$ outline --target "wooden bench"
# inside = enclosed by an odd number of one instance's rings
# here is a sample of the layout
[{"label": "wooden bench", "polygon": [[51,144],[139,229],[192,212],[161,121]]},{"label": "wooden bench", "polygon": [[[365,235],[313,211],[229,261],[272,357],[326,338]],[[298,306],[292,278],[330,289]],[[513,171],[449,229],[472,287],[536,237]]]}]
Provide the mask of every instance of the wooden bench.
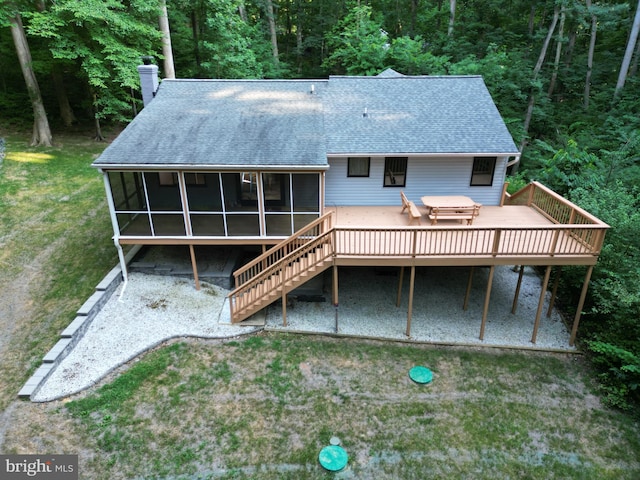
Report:
[{"label": "wooden bench", "polygon": [[466,220],[467,225],[471,225],[475,217],[478,216],[481,205],[475,204],[474,206],[469,208],[453,207],[433,207],[428,215],[432,225],[437,224],[438,220]]},{"label": "wooden bench", "polygon": [[400,193],[402,204],[402,208],[401,213],[404,213],[405,210],[409,208],[409,201],[403,191],[400,191]]},{"label": "wooden bench", "polygon": [[400,194],[402,202],[402,208],[401,213],[403,213],[406,209],[409,217],[409,222],[410,226],[416,219],[419,225],[420,223],[420,219],[422,215],[421,214],[414,202],[408,200],[406,196],[402,190]]},{"label": "wooden bench", "polygon": [[408,208],[409,222],[410,226],[413,222],[413,221],[417,220],[418,224],[420,224],[420,219],[422,215],[421,214],[414,202],[410,201],[408,203]]}]

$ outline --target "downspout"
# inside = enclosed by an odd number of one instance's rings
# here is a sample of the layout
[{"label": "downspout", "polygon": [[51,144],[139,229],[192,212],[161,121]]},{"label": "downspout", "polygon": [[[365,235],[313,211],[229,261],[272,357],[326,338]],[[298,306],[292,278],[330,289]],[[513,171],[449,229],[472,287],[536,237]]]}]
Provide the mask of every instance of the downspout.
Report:
[{"label": "downspout", "polygon": [[122,247],[119,242],[119,227],[115,211],[115,204],[113,200],[110,184],[107,172],[100,170],[103,175],[103,177],[106,193],[107,200],[112,226],[114,232],[113,241],[118,253],[123,281],[124,282],[122,291],[120,297],[121,298],[126,288],[128,280],[127,269],[127,264]]}]

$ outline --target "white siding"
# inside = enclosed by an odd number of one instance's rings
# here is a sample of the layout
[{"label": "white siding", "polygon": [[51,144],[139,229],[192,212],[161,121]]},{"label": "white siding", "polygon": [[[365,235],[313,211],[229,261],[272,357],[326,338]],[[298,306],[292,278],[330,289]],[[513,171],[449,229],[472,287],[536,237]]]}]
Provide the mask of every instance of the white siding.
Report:
[{"label": "white siding", "polygon": [[360,205],[391,205],[400,204],[399,191],[403,190],[409,199],[420,205],[420,197],[427,195],[465,195],[484,205],[499,205],[505,176],[507,157],[498,157],[492,186],[470,186],[473,157],[439,158],[410,157],[408,161],[406,187],[383,187],[384,157],[371,157],[370,177],[347,177],[347,158],[329,158],[330,167],[326,174],[325,199],[325,206]]}]

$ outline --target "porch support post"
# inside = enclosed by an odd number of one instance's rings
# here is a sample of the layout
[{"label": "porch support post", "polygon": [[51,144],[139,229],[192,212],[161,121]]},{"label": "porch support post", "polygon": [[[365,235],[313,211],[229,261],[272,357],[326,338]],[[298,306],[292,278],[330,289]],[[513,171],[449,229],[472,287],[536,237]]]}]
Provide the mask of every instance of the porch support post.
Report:
[{"label": "porch support post", "polygon": [[574,319],[569,344],[571,346],[575,345],[574,344],[581,315],[585,300],[588,287],[594,266],[593,265],[588,268],[584,281],[581,294]]},{"label": "porch support post", "polygon": [[404,273],[404,266],[400,266],[400,272],[399,276],[398,285],[397,297],[396,306],[399,307],[401,302],[401,294],[403,281]]},{"label": "porch support post", "polygon": [[492,283],[494,274],[495,266],[491,264],[489,275],[484,305],[479,339],[482,340],[484,339],[484,332],[485,328],[486,320],[488,313]]},{"label": "porch support post", "polygon": [[538,307],[535,319],[533,332],[531,340],[531,343],[536,343],[537,332],[538,330],[540,318],[544,304],[544,300],[548,285],[551,269],[550,265],[546,267],[545,274],[542,285],[539,300]]},{"label": "porch support post", "polygon": [[334,264],[333,268],[333,272],[332,299],[334,305],[337,306],[338,304],[338,266]]},{"label": "porch support post", "polygon": [[562,266],[559,266],[554,283],[552,289],[552,293],[551,297],[546,316],[550,317],[554,306],[557,292],[557,289],[559,285],[559,281],[561,276],[562,270]]},{"label": "porch support post", "polygon": [[283,283],[282,288],[283,288],[282,293],[282,309],[283,327],[287,327],[287,312],[286,314],[287,308],[287,296]]},{"label": "porch support post", "polygon": [[415,265],[412,265],[411,268],[410,275],[409,298],[407,319],[406,336],[410,338],[411,332],[411,327],[412,311],[414,291],[415,279]]},{"label": "porch support post", "polygon": [[524,271],[524,265],[521,265],[519,271],[518,279],[517,284],[516,290],[514,296],[511,313],[515,315],[517,308],[517,304],[521,287],[522,280]]},{"label": "porch support post", "polygon": [[117,251],[120,264],[122,277],[125,284],[128,280],[127,262],[121,245],[119,241],[120,230],[115,211],[115,205],[112,194],[108,173],[104,171],[98,170],[102,173],[104,186],[106,191],[106,195],[113,232],[114,232],[113,241]]},{"label": "porch support post", "polygon": [[338,323],[338,266],[334,264],[333,267],[333,279],[332,286],[333,294],[332,292],[334,308],[335,316],[335,333],[338,333],[339,328]]},{"label": "porch support post", "polygon": [[196,290],[200,290],[200,285],[195,255],[194,246],[190,243],[189,248],[191,261],[194,277]]},{"label": "porch support post", "polygon": [[463,306],[463,310],[466,311],[468,307],[468,302],[469,300],[472,287],[472,282],[475,269],[475,267],[471,265],[469,274],[467,287],[464,300]]}]

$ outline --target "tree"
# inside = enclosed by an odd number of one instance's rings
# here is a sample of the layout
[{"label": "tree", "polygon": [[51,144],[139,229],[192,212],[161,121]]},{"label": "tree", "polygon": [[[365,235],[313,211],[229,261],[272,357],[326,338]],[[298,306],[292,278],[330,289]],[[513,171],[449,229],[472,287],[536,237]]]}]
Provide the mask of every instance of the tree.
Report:
[{"label": "tree", "polygon": [[[590,39],[587,60],[587,72],[585,82],[583,101],[584,108],[586,111],[589,107],[591,79],[593,67],[593,58],[596,44],[597,26],[598,25],[597,16],[593,13],[591,13]],[[592,7],[591,0],[586,0],[586,5],[589,11]]]},{"label": "tree", "polygon": [[638,2],[638,3],[630,35],[628,39],[626,48],[619,74],[614,94],[614,98],[616,98],[624,87],[628,73],[630,64],[640,31],[640,0]]},{"label": "tree", "polygon": [[87,87],[87,102],[93,111],[97,139],[101,139],[100,121],[105,118],[124,122],[131,117],[131,91],[139,89],[139,78],[136,68],[143,55],[155,54],[161,45],[161,34],[156,27],[159,13],[159,4],[154,2],[125,2],[121,0],[85,0],[78,2],[71,0],[58,0],[46,11],[32,13],[28,30],[30,34],[47,40],[53,58],[75,64]]},{"label": "tree", "polygon": [[166,0],[160,0],[160,5],[159,26],[162,33],[162,43],[164,70],[164,77],[170,79],[175,78],[175,71],[169,24],[167,9]]},{"label": "tree", "polygon": [[373,19],[371,6],[357,6],[352,9],[345,19],[337,23],[330,33],[325,36],[330,53],[323,63],[324,67],[330,70],[337,69],[351,75],[371,75],[379,73],[385,66],[385,60],[389,46],[388,34],[383,30],[380,22]]},{"label": "tree", "polygon": [[20,65],[32,106],[34,119],[33,132],[31,143],[32,146],[52,146],[52,137],[50,128],[39,87],[32,65],[31,53],[20,14],[17,13],[9,19],[11,31]]}]

